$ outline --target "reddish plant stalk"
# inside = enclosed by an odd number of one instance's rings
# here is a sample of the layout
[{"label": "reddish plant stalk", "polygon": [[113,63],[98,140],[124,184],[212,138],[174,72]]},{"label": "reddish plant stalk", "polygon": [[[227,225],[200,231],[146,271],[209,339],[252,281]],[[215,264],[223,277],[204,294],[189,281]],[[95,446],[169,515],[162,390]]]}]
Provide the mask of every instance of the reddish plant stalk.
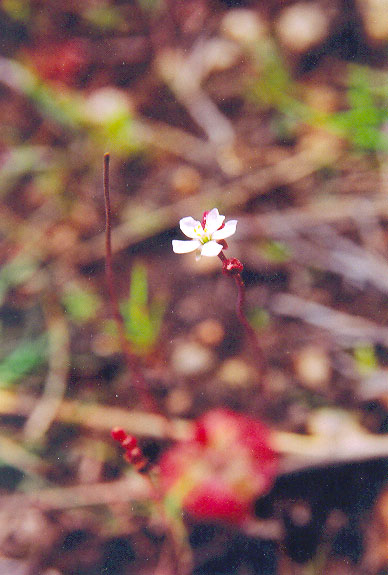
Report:
[{"label": "reddish plant stalk", "polygon": [[105,262],[106,280],[112,313],[116,326],[119,338],[120,346],[126,363],[129,370],[133,376],[133,384],[145,409],[158,412],[159,410],[155,400],[149,390],[149,387],[140,367],[138,358],[132,353],[125,331],[125,323],[121,313],[115,286],[112,262],[111,231],[110,183],[110,173],[109,169],[110,161],[110,156],[108,152],[104,156],[103,185],[104,189],[105,209],[106,222],[105,229]]},{"label": "reddish plant stalk", "polygon": [[[163,495],[157,482],[151,472],[151,465],[148,459],[144,455],[138,444],[136,437],[129,435],[120,427],[114,427],[111,432],[112,438],[120,443],[121,447],[125,450],[125,458],[146,481],[150,488],[150,492],[151,496],[165,527],[166,533],[171,549],[171,559],[173,575],[188,575],[191,571],[191,554],[190,549],[185,540],[185,533],[183,533],[181,528],[177,531],[177,523],[174,524],[166,512],[163,502]],[[162,571],[156,570],[156,573],[167,573],[162,565]]]},{"label": "reddish plant stalk", "polygon": [[261,380],[266,371],[266,362],[264,353],[260,345],[255,331],[252,327],[247,318],[244,311],[245,299],[245,285],[241,276],[242,264],[236,260],[237,264],[234,268],[230,269],[227,266],[228,262],[234,261],[226,258],[225,254],[221,251],[218,256],[222,263],[225,275],[234,278],[237,288],[236,314],[240,322],[243,326],[255,355],[255,360]]}]

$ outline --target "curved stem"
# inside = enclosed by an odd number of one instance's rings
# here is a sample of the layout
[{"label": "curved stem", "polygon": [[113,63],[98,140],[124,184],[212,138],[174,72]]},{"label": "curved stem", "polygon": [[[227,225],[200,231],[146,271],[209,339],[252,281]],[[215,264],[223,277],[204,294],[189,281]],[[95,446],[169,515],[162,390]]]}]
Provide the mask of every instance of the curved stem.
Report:
[{"label": "curved stem", "polygon": [[[244,311],[245,299],[246,292],[245,289],[245,285],[242,278],[241,273],[226,274],[234,278],[238,291],[236,305],[236,314],[246,333],[250,342],[254,355],[255,361],[261,381],[266,371],[266,362],[264,353],[258,341],[257,335],[255,331],[252,327],[247,318]],[[218,256],[223,264],[228,261],[222,250]]]},{"label": "curved stem", "polygon": [[145,408],[157,412],[159,411],[158,405],[150,392],[149,387],[139,365],[138,359],[132,352],[126,336],[124,320],[120,311],[118,299],[115,287],[112,260],[111,233],[110,183],[109,171],[110,157],[109,152],[104,155],[104,165],[103,176],[105,207],[106,224],[105,229],[105,249],[106,257],[105,261],[106,279],[110,302],[113,316],[118,333],[121,348],[129,371],[133,374],[134,386],[144,407]]}]

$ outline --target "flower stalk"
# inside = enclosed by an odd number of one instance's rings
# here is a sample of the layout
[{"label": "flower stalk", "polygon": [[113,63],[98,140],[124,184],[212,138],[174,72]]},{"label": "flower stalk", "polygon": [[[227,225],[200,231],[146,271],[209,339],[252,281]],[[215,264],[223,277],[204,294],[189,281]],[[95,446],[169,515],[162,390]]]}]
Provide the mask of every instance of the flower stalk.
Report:
[{"label": "flower stalk", "polygon": [[142,475],[149,485],[152,499],[161,521],[164,526],[169,546],[170,565],[165,568],[162,560],[155,573],[177,575],[190,575],[192,568],[192,556],[190,547],[188,543],[186,530],[181,515],[178,517],[173,517],[167,512],[162,493],[157,478],[152,474],[151,463],[144,455],[138,444],[136,437],[129,435],[121,427],[114,427],[111,431],[111,435],[114,440],[118,442],[125,451],[125,460],[132,465],[138,473]]},{"label": "flower stalk", "polygon": [[225,216],[220,215],[216,207],[209,211],[205,211],[201,221],[194,220],[191,216],[180,219],[180,230],[191,240],[172,240],[172,246],[175,253],[182,254],[195,251],[198,259],[202,256],[212,257],[217,256],[222,262],[224,274],[234,279],[238,290],[236,306],[237,317],[243,326],[252,346],[260,379],[262,378],[266,370],[266,363],[264,354],[256,335],[244,312],[245,296],[245,285],[242,278],[243,264],[236,258],[227,258],[223,251],[228,248],[226,240],[236,232],[237,220],[231,220],[224,223]]},{"label": "flower stalk", "polygon": [[248,337],[253,350],[257,368],[259,372],[260,380],[263,378],[266,370],[266,359],[255,332],[245,314],[244,310],[246,294],[245,285],[241,275],[243,268],[242,262],[235,258],[227,259],[222,250],[218,255],[223,265],[223,273],[229,277],[234,278],[237,288],[236,314]]},{"label": "flower stalk", "polygon": [[106,281],[113,318],[115,322],[118,334],[121,349],[126,363],[129,370],[133,376],[133,384],[145,409],[158,412],[159,408],[149,389],[149,387],[140,367],[138,358],[132,353],[125,331],[125,323],[121,313],[115,286],[112,262],[111,233],[110,181],[110,153],[105,153],[104,158],[103,181],[106,223],[105,228],[105,263]]}]

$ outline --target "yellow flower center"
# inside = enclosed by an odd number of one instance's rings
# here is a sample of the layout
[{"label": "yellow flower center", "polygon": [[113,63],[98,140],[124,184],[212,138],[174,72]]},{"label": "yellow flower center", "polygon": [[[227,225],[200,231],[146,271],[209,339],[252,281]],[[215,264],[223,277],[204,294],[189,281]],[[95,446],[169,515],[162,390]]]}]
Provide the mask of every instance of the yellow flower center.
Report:
[{"label": "yellow flower center", "polygon": [[211,238],[206,227],[202,229],[202,225],[197,225],[194,229],[195,234],[197,235],[202,244],[204,244],[212,240],[211,239]]}]

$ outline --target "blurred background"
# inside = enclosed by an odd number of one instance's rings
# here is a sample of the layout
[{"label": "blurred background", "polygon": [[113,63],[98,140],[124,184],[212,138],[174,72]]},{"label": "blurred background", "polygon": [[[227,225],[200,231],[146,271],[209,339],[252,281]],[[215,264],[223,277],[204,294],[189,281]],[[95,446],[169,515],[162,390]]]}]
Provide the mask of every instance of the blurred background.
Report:
[{"label": "blurred background", "polygon": [[[249,530],[187,518],[194,574],[388,574],[388,491],[385,486],[388,454],[388,106],[388,2],[384,0],[249,1],[217,0],[63,0],[0,0],[0,259],[0,573],[7,575],[117,575],[154,573],[163,540],[162,527],[150,510],[142,479],[126,464],[108,432],[116,424],[137,435],[146,456],[155,464],[171,441],[185,436],[188,423],[211,408],[223,406],[264,421],[272,428],[283,460],[272,492],[258,500]],[[243,261],[247,294],[246,311],[266,357],[265,374],[258,366],[235,314],[235,285],[221,273],[219,259],[173,254],[170,240],[180,238],[179,219],[188,215],[200,220],[204,211],[214,207],[239,224],[226,253]],[[123,359],[110,311],[104,276],[104,207],[102,172],[103,152],[110,152],[115,281],[128,339],[146,377],[160,411],[174,422],[175,437],[167,437],[162,417],[145,411]]]}]

